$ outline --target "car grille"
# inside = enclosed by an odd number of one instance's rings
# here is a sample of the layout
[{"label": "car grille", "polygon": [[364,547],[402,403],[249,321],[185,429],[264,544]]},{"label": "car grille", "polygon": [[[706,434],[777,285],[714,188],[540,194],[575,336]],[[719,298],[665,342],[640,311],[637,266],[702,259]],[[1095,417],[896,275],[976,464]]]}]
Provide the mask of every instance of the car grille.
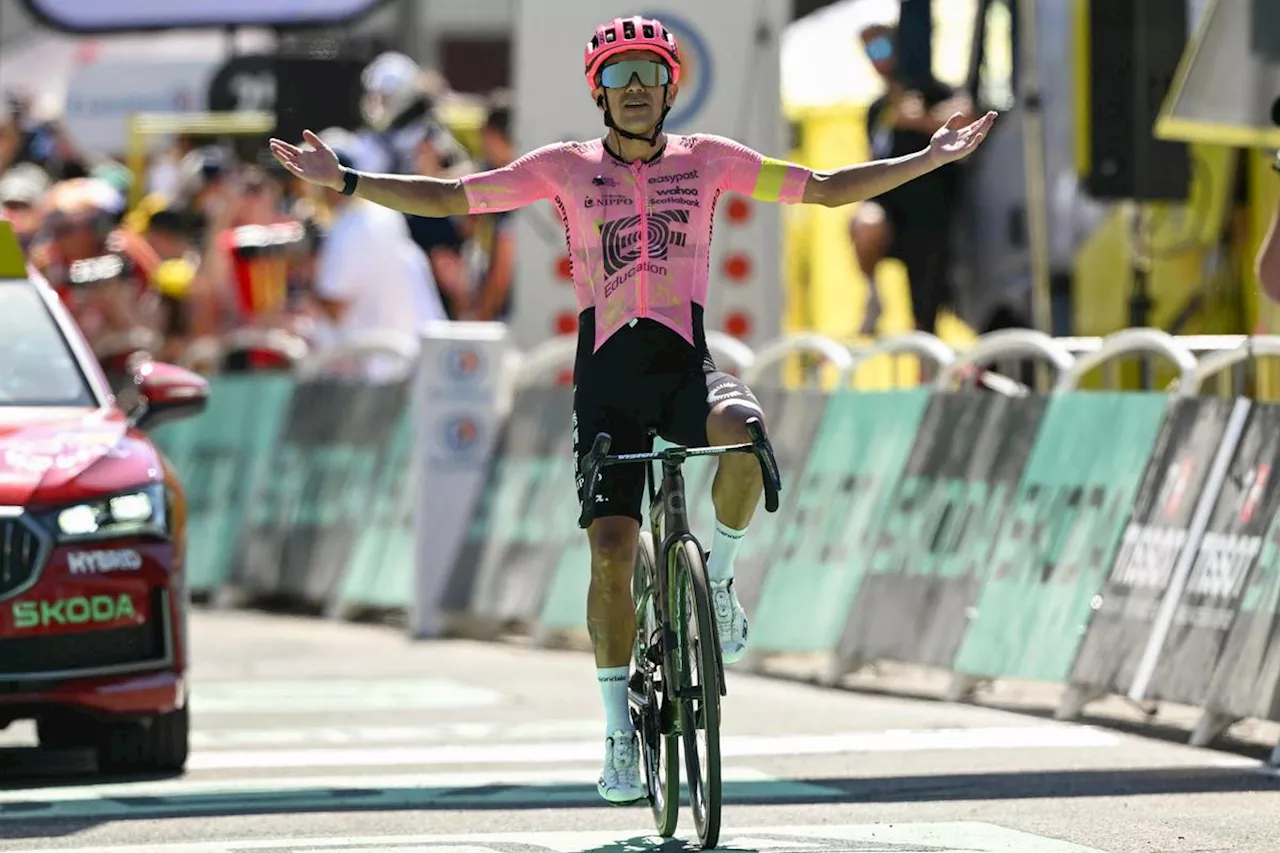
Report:
[{"label": "car grille", "polygon": [[18,518],[0,518],[0,600],[9,597],[24,589],[34,580],[42,555],[42,542],[35,532]]},{"label": "car grille", "polygon": [[161,664],[169,659],[168,639],[169,609],[164,590],[156,589],[151,594],[151,618],[142,625],[58,635],[0,638],[0,681],[17,676],[34,676],[47,679],[144,668],[150,664]]}]

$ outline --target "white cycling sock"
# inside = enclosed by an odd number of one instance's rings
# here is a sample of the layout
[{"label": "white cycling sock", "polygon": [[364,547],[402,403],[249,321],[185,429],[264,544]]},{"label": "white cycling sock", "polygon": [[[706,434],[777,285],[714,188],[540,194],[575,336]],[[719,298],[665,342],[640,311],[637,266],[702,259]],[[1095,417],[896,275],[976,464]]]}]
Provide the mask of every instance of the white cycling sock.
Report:
[{"label": "white cycling sock", "polygon": [[707,565],[708,578],[714,582],[734,579],[734,562],[739,547],[746,532],[746,527],[740,530],[729,527],[718,521]]},{"label": "white cycling sock", "polygon": [[597,676],[601,691],[606,718],[606,736],[610,736],[619,731],[628,732],[634,731],[634,725],[630,716],[628,698],[629,666],[597,669]]}]

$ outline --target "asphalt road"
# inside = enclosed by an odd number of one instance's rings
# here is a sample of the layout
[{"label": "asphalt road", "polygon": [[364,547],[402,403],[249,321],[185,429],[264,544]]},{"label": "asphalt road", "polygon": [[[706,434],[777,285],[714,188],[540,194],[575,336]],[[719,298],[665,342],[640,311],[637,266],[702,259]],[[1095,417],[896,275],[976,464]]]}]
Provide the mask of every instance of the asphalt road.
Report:
[{"label": "asphalt road", "polygon": [[[14,725],[0,739],[0,850],[195,851],[511,853],[598,851],[636,853],[653,844],[648,809],[607,807],[595,795],[603,726],[592,662],[581,652],[464,642],[410,643],[395,629],[255,614],[202,612],[194,615],[194,749],[187,774],[169,779],[97,779],[88,755],[38,753],[30,726]],[[952,705],[929,697],[937,681],[904,671],[856,678],[857,686],[899,690],[825,689],[798,681],[731,673],[724,712],[726,797],[722,848],[777,853],[1185,853],[1213,851],[1272,853],[1280,848],[1280,779],[1261,762],[1278,733],[1275,726],[1244,727],[1255,740],[1216,750],[1190,749],[1180,728],[1145,736],[1132,733],[1139,711],[1114,701],[1084,725],[1052,722],[1052,697],[1041,688],[1005,688],[976,705]],[[685,810],[679,834],[692,837],[692,819]],[[1184,726],[1193,718],[1173,711],[1172,722]]]}]

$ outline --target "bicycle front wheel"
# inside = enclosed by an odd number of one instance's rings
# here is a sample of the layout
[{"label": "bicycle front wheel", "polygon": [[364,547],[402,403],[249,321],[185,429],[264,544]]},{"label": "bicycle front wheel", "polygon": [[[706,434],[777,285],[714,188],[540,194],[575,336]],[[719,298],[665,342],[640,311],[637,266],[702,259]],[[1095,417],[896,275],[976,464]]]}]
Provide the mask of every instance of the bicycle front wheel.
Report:
[{"label": "bicycle front wheel", "polygon": [[671,621],[682,628],[680,645],[682,678],[681,725],[691,808],[699,841],[703,848],[713,848],[718,842],[721,819],[722,795],[720,744],[720,647],[710,599],[709,587],[703,555],[694,541],[684,540],[676,553],[676,583],[673,597],[677,600]]},{"label": "bicycle front wheel", "polygon": [[640,738],[643,768],[650,795],[650,802],[656,830],[663,837],[673,837],[677,826],[679,807],[679,737],[666,733],[675,727],[670,724],[673,714],[662,715],[663,704],[670,705],[667,655],[663,645],[663,633],[654,596],[655,558],[652,536],[648,531],[641,533],[636,564],[633,575],[633,599],[637,607],[637,628],[634,655],[636,677],[631,685],[633,716]]}]

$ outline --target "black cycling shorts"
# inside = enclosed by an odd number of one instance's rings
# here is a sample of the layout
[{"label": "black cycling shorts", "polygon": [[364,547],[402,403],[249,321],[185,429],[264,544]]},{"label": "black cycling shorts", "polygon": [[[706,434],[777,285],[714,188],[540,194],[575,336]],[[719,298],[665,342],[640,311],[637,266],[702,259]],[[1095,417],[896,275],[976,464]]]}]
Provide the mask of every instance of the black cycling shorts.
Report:
[{"label": "black cycling shorts", "polygon": [[[595,436],[602,431],[611,435],[610,454],[642,453],[652,450],[651,428],[666,441],[685,446],[705,446],[708,442],[706,423],[711,407],[725,400],[740,400],[759,409],[759,402],[742,380],[718,370],[706,347],[700,306],[694,306],[695,346],[691,347],[678,333],[655,321],[642,319],[615,332],[596,353],[592,352],[594,341],[594,308],[580,315],[578,349],[574,370],[573,445],[579,503],[583,496],[582,457],[590,452]],[[646,465],[615,465],[603,470],[596,491],[594,517],[625,516],[642,521],[644,505]]]}]

